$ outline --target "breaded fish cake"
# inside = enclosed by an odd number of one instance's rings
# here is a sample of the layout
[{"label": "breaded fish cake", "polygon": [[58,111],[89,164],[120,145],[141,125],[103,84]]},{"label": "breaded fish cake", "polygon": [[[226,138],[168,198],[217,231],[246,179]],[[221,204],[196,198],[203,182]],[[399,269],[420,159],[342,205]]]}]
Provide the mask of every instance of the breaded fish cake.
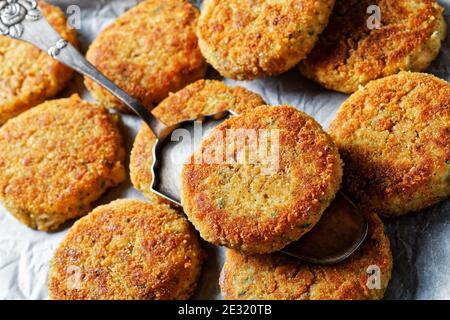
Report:
[{"label": "breaded fish cake", "polygon": [[385,234],[383,224],[376,214],[369,214],[369,234],[365,242],[352,257],[345,261],[335,265],[323,266],[304,263],[294,258],[278,253],[270,255],[246,256],[236,251],[228,250],[226,256],[226,261],[222,271],[220,283],[222,294],[225,299],[250,300],[373,300],[382,298],[390,280],[393,261],[390,248],[389,240]]},{"label": "breaded fish cake", "polygon": [[154,300],[187,299],[192,295],[200,275],[203,256],[196,233],[186,219],[182,218],[179,212],[165,205],[153,205],[142,201],[127,199],[113,202],[99,207],[75,223],[57,250],[51,263],[48,286],[50,298],[56,300]]},{"label": "breaded fish cake", "polygon": [[[447,34],[447,28],[443,14],[443,8],[434,0],[337,0],[335,7],[328,26],[320,37],[317,44],[307,58],[300,65],[301,72],[307,77],[330,89],[346,93],[350,93],[356,91],[360,85],[364,85],[369,81],[391,75],[403,70],[410,71],[421,71],[427,68],[436,57]],[[378,6],[381,20],[379,29],[373,28],[376,16],[371,16],[374,12],[375,6]]]},{"label": "breaded fish cake", "polygon": [[250,1],[234,0],[206,0],[204,2],[197,29],[200,48],[207,61],[225,77],[242,80],[254,79],[258,77],[280,74],[290,69],[306,57],[313,47],[317,40],[319,35],[327,25],[335,0],[296,0],[276,1],[254,0]]},{"label": "breaded fish cake", "polygon": [[402,72],[398,74],[370,82],[367,86],[354,93],[341,107],[329,130],[330,134],[338,146],[345,164],[344,187],[355,200],[384,215],[399,215],[425,208],[434,204],[450,195],[450,84],[431,75],[418,73]]},{"label": "breaded fish cake", "polygon": [[32,228],[46,231],[56,229],[67,220],[76,218],[91,211],[91,204],[96,200],[110,187],[115,186],[125,179],[124,161],[125,152],[118,126],[118,118],[109,114],[107,110],[80,100],[78,96],[72,96],[71,98],[49,101],[31,109],[8,121],[0,130],[0,199],[8,210],[20,221]]},{"label": "breaded fish cake", "polygon": [[[87,59],[117,85],[150,109],[165,98],[171,92],[175,92],[192,82],[204,77],[206,69],[206,63],[198,47],[198,42],[195,32],[199,11],[186,0],[146,0],[124,14],[108,27],[97,37],[88,50]],[[128,111],[127,107],[108,92],[90,79],[86,78],[85,83],[93,95],[102,105]]]},{"label": "breaded fish cake", "polygon": [[[0,125],[4,123],[9,119],[34,106],[48,99],[53,97],[67,85],[73,74],[72,69],[66,67],[52,58],[46,53],[30,44],[0,35]],[[58,8],[42,1],[38,1],[39,7],[49,22],[61,35],[65,39],[75,45],[77,44],[76,33],[74,29],[69,29],[66,23],[66,19],[63,12]]]},{"label": "breaded fish cake", "polygon": [[[268,253],[281,249],[291,242],[297,240],[315,226],[339,189],[342,176],[342,163],[337,148],[329,137],[314,119],[292,107],[286,106],[273,107],[263,106],[236,117],[230,118],[212,130],[209,136],[204,139],[200,148],[192,157],[190,162],[184,165],[181,179],[183,208],[191,221],[205,240],[217,245],[221,245],[248,253]],[[218,141],[217,136],[225,138],[222,146]]]},{"label": "breaded fish cake", "polygon": [[[238,113],[241,113],[264,104],[264,102],[260,96],[248,90],[241,87],[229,87],[220,81],[212,80],[200,80],[171,95],[162,102],[151,112],[169,126],[180,122],[184,120],[193,119],[202,115],[211,114],[230,109]],[[135,140],[130,159],[130,170],[131,180],[135,188],[144,193],[147,198],[158,201],[162,199],[150,191],[152,177],[151,168],[153,161],[153,147],[156,140],[150,129],[144,124],[140,130]]]}]

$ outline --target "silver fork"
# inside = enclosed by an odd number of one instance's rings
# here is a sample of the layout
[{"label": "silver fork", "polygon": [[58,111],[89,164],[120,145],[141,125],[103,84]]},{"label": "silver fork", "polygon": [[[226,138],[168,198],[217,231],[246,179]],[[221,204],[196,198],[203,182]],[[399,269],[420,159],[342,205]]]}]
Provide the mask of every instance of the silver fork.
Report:
[{"label": "silver fork", "polygon": [[[185,121],[172,126],[167,126],[159,120],[147,109],[112,82],[84,58],[75,47],[63,39],[49,24],[42,14],[34,0],[0,0],[0,34],[31,43],[62,63],[88,77],[106,89],[128,106],[145,122],[158,138],[153,150],[154,162],[152,166],[153,178],[151,190],[180,207],[180,178],[183,160],[187,158],[195,147],[199,145],[202,139],[209,131],[228,117],[236,115],[233,111],[226,111]],[[368,229],[368,222],[366,216],[361,214],[349,199],[340,193],[324,214],[321,220],[315,228],[297,242],[286,247],[282,252],[308,262],[319,264],[328,264],[337,263],[344,260],[353,254],[360,246],[366,237]],[[169,138],[177,128],[187,130],[194,141],[183,140],[179,142]],[[200,121],[202,129],[202,135],[193,134],[197,126]]]}]

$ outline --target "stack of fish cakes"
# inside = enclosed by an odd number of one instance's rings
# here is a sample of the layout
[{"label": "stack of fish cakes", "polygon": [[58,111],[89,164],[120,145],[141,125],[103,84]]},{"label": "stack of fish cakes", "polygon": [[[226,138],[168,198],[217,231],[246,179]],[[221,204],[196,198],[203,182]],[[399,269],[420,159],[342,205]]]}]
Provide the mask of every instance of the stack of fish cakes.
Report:
[{"label": "stack of fish cakes", "polygon": [[[420,210],[447,198],[450,191],[450,89],[448,83],[429,75],[404,71],[422,71],[437,55],[447,30],[441,7],[433,0],[327,1],[305,0],[280,2],[260,1],[205,0],[201,12],[184,0],[146,0],[123,15],[101,33],[88,50],[87,59],[147,108],[168,125],[199,116],[229,109],[240,114],[220,124],[204,141],[198,153],[216,147],[215,134],[233,130],[275,131],[280,139],[276,170],[266,175],[262,163],[189,163],[184,166],[182,178],[182,200],[185,213],[192,224],[164,200],[150,192],[152,148],[156,140],[150,129],[143,124],[131,151],[130,172],[133,185],[146,196],[147,201],[119,200],[91,211],[92,205],[106,190],[125,180],[125,152],[116,116],[109,113],[104,107],[128,111],[127,107],[91,80],[86,79],[86,85],[101,106],[89,104],[75,97],[50,101],[15,116],[53,96],[67,84],[70,71],[50,59],[44,63],[55,63],[43,88],[32,102],[27,91],[11,87],[1,96],[17,95],[0,106],[0,123],[10,119],[0,130],[0,193],[0,198],[13,215],[31,227],[43,230],[60,229],[66,221],[85,215],[70,230],[51,262],[49,289],[51,299],[186,299],[192,296],[200,276],[204,255],[194,226],[205,241],[228,248],[220,284],[225,299],[382,299],[391,275],[392,256],[382,223],[376,214],[395,216]],[[306,264],[276,252],[312,230],[341,187],[341,180],[345,192],[368,212],[369,234],[364,245],[349,259],[332,267]],[[265,106],[262,97],[244,88],[228,86],[217,80],[204,80],[207,60],[224,77],[246,80],[281,74],[298,65],[304,75],[330,89],[354,94],[342,105],[327,134],[313,118],[289,106]],[[76,44],[74,33],[57,27],[63,14],[40,1],[40,6],[65,38]],[[379,28],[367,29],[368,5],[377,5],[382,12]],[[374,289],[367,288],[370,266],[377,266],[381,275],[380,286]],[[232,154],[253,153],[252,146],[234,146]],[[33,83],[33,77],[19,72],[21,78]],[[3,82],[9,83],[10,71],[5,71]],[[40,66],[41,56],[33,66]]]}]

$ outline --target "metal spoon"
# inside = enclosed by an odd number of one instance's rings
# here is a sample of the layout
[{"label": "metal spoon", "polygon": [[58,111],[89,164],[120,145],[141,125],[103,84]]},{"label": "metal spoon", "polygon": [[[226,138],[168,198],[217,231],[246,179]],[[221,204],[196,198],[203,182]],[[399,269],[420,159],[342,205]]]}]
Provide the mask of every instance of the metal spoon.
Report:
[{"label": "metal spoon", "polygon": [[[188,120],[172,126],[166,126],[141,104],[118,87],[85,59],[71,44],[66,41],[51,27],[38,8],[36,1],[26,0],[14,4],[21,6],[21,10],[12,10],[7,3],[0,8],[0,34],[31,43],[62,63],[88,77],[106,89],[128,106],[149,126],[157,138],[157,142],[154,147],[154,161],[152,169],[154,179],[151,187],[152,191],[180,206],[180,176],[183,162],[201,142],[202,138],[213,128],[223,121],[227,117],[235,115],[232,111],[226,111],[211,115],[204,116],[194,120]],[[299,241],[286,247],[283,252],[305,261],[320,264],[327,264],[340,262],[349,257],[362,243],[367,235],[368,223],[365,215],[361,214],[345,196],[339,196],[327,210],[317,227]],[[190,135],[190,139],[174,139],[173,133],[179,128]],[[16,11],[15,17],[10,16]]]}]

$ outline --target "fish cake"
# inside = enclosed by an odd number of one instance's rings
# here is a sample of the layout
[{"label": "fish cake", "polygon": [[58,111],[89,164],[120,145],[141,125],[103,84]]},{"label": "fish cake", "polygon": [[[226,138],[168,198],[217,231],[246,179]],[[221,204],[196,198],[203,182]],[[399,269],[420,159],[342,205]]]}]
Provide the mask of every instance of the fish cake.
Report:
[{"label": "fish cake", "polygon": [[[443,14],[443,8],[434,0],[337,0],[335,7],[328,26],[320,37],[317,44],[307,58],[300,65],[300,70],[306,77],[319,83],[326,88],[345,93],[351,93],[372,80],[395,74],[401,71],[423,71],[436,58],[447,33],[447,27]],[[373,28],[369,11],[377,5],[380,11],[380,29]]]},{"label": "fish cake", "polygon": [[228,300],[377,300],[383,298],[391,276],[393,260],[390,248],[389,240],[384,231],[384,225],[376,214],[367,214],[369,221],[369,235],[360,249],[350,258],[338,264],[325,266],[304,263],[296,259],[280,253],[270,255],[248,256],[233,250],[228,250],[226,254],[226,261],[221,274],[220,286],[223,297]]},{"label": "fish cake", "polygon": [[58,248],[51,262],[48,285],[50,298],[54,300],[155,300],[188,299],[192,294],[199,278],[204,255],[199,243],[197,235],[187,220],[182,217],[179,212],[165,205],[156,205],[137,200],[126,199],[115,201],[107,205],[98,207],[85,217],[76,222]]},{"label": "fish cake", "polygon": [[[72,70],[52,58],[46,53],[28,43],[0,35],[0,126],[9,119],[16,116],[26,110],[56,96],[69,82],[73,74]],[[39,7],[46,18],[49,22],[61,35],[65,39],[75,45],[77,45],[76,31],[67,27],[66,18],[63,12],[57,7],[48,4],[43,1],[38,1]]]},{"label": "fish cake", "polygon": [[[195,32],[199,11],[186,0],[146,0],[122,15],[111,25],[101,32],[91,45],[87,53],[87,59],[117,85],[148,108],[151,109],[165,98],[171,92],[175,92],[184,87],[188,84],[204,77],[206,70],[206,63],[198,47],[198,42]],[[86,85],[98,102],[107,107],[113,107],[125,111],[131,111],[127,107],[106,90],[86,77]]]},{"label": "fish cake", "polygon": [[225,77],[241,80],[249,80],[264,76],[270,76],[280,74],[290,69],[300,62],[311,50],[318,39],[318,35],[323,31],[328,22],[335,0],[296,0],[276,1],[254,0],[250,1],[234,0],[206,0],[203,5],[197,29],[200,48],[207,61]]},{"label": "fish cake", "polygon": [[329,132],[337,145],[345,163],[344,176],[344,190],[356,201],[383,215],[395,216],[421,210],[450,196],[450,83],[428,74],[405,72],[399,74],[372,81],[349,97],[340,108],[335,118],[330,125]]},{"label": "fish cake", "polygon": [[[252,111],[229,119],[213,129],[209,135],[204,139],[200,148],[183,167],[181,182],[182,205],[189,219],[200,233],[203,239],[211,243],[253,254],[270,253],[281,249],[291,242],[295,241],[312,229],[335,196],[340,187],[342,176],[342,163],[337,148],[329,137],[314,119],[293,107],[285,106],[274,107],[262,106]],[[219,142],[218,137],[226,137],[222,146]],[[205,155],[212,155],[211,159]]]},{"label": "fish cake", "polygon": [[[171,95],[162,102],[152,111],[155,116],[168,125],[172,125],[180,122],[184,120],[193,119],[199,116],[215,113],[230,109],[238,113],[250,110],[264,104],[264,102],[260,96],[248,90],[241,87],[231,87],[224,84],[223,82],[215,80],[198,80],[198,81]],[[135,188],[144,193],[147,198],[158,201],[163,199],[150,191],[152,179],[151,167],[153,162],[153,148],[156,138],[149,128],[144,124],[141,128],[135,140],[130,159],[130,172],[131,180]]]},{"label": "fish cake", "polygon": [[82,216],[91,210],[91,204],[96,200],[109,188],[117,185],[125,179],[125,171],[124,167],[125,151],[118,125],[118,118],[110,114],[105,108],[92,105],[83,101],[76,95],[70,98],[48,101],[25,112],[9,121],[0,128],[0,200],[9,211],[21,222],[32,228],[45,231],[58,229],[65,221]]}]

